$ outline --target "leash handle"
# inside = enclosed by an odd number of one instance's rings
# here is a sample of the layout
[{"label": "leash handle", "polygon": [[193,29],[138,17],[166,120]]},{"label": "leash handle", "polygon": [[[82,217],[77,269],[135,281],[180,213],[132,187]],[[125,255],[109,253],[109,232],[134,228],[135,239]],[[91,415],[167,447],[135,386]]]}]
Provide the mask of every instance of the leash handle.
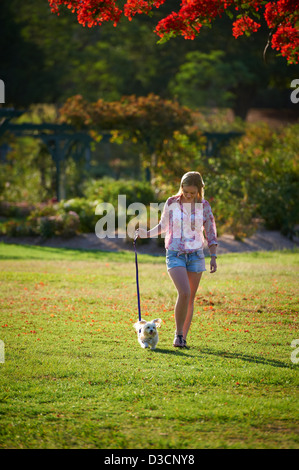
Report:
[{"label": "leash handle", "polygon": [[135,252],[135,261],[136,273],[136,277],[137,295],[138,305],[139,321],[141,321],[141,313],[140,300],[139,283],[138,266],[137,253],[136,246],[136,242],[138,237],[138,233],[136,236],[136,233],[134,239],[133,243]]}]

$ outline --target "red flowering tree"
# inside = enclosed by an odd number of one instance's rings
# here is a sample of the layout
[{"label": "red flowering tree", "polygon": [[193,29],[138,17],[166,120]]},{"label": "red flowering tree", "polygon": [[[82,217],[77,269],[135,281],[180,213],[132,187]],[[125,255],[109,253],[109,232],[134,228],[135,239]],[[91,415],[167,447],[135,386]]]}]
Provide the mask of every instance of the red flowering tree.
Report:
[{"label": "red flowering tree", "polygon": [[[269,29],[269,44],[291,63],[299,63],[299,31],[298,27],[299,17],[299,7],[298,0],[276,0],[272,1],[252,0],[182,0],[179,10],[171,13],[159,21],[155,29],[162,42],[172,37],[181,35],[186,39],[194,39],[200,32],[203,26],[210,26],[215,19],[225,13],[233,20],[232,33],[236,38],[242,35],[249,35],[260,28],[263,17]],[[168,0],[126,0],[122,8],[117,2],[122,3],[121,0],[48,0],[52,11],[59,14],[59,9],[63,4],[76,13],[79,24],[90,27],[100,25],[110,20],[116,25],[124,14],[130,21],[135,14],[150,14],[153,8],[158,8]]]}]

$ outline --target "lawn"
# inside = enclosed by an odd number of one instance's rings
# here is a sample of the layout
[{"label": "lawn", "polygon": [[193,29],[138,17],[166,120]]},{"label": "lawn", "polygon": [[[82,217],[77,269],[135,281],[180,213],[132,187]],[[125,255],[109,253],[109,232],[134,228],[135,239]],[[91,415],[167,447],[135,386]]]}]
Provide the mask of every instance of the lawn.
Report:
[{"label": "lawn", "polygon": [[181,449],[257,448],[298,449],[298,368],[296,352],[290,345],[298,336],[298,251],[268,252],[223,255],[218,257],[218,272],[214,275],[205,272],[196,299],[194,318],[188,339],[189,349],[173,349],[175,290],[167,274],[164,258],[139,255],[139,268],[142,316],[146,319],[161,317],[160,341],[156,351],[141,349],[132,324],[138,319],[134,253],[110,253],[2,244],[0,248],[1,268],[0,337],[5,347],[5,361],[0,364],[0,448],[18,448]]}]

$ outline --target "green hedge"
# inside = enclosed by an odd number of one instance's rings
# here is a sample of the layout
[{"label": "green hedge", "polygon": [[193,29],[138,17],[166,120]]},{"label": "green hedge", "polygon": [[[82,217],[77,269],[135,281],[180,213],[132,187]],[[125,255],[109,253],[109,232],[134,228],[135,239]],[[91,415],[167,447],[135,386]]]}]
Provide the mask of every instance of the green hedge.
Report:
[{"label": "green hedge", "polygon": [[[275,131],[265,124],[246,125],[246,131],[242,137],[232,141],[230,145],[224,148],[221,154],[214,157],[207,157],[203,155],[193,168],[186,167],[185,171],[198,169],[203,175],[205,183],[205,197],[211,204],[216,220],[219,235],[225,232],[232,233],[236,238],[241,239],[252,234],[256,229],[258,221],[262,221],[266,228],[277,230],[290,237],[294,236],[298,225],[299,175],[298,159],[299,137],[299,123]],[[115,209],[117,229],[118,203],[118,195],[126,195],[127,208],[132,202],[143,202],[148,208],[150,203],[157,202],[157,193],[164,194],[163,199],[177,192],[184,161],[184,155],[182,151],[179,156],[173,155],[173,159],[181,158],[180,170],[174,165],[164,169],[158,180],[160,186],[154,189],[149,183],[140,181],[107,178],[87,180],[83,187],[84,197],[77,197],[57,203],[36,204],[34,208],[25,204],[11,204],[4,201],[0,202],[1,232],[15,236],[22,235],[39,235],[46,237],[54,235],[69,236],[84,232],[94,232],[99,216],[94,214],[97,204],[104,202],[111,203]],[[127,216],[127,223],[132,216]]]},{"label": "green hedge", "polygon": [[220,157],[209,160],[205,170],[206,193],[207,199],[211,202],[220,232],[226,231],[234,234],[236,238],[241,238],[252,233],[256,228],[255,220],[261,220],[266,228],[280,231],[285,235],[292,237],[296,234],[296,226],[299,222],[298,204],[299,198],[299,174],[298,159],[299,137],[299,124],[293,125],[275,131],[264,124],[248,125],[246,132],[242,138],[232,142],[228,147],[224,149]]},{"label": "green hedge", "polygon": [[[87,233],[94,232],[96,223],[101,216],[95,214],[96,207],[99,203],[106,202],[112,204],[115,210],[116,220],[115,225],[117,229],[118,215],[118,194],[125,195],[127,208],[132,202],[141,202],[147,206],[151,203],[155,201],[155,195],[153,190],[149,183],[131,180],[114,180],[110,177],[97,180],[91,180],[85,184],[85,197],[79,197],[61,201],[59,203],[51,201],[47,203],[37,205],[28,212],[28,218],[21,220],[9,220],[1,224],[1,233],[11,236],[27,236],[38,235],[44,238],[55,236],[71,237],[79,233]],[[5,215],[15,214],[15,210],[12,206],[8,212],[7,205],[3,204],[6,209]],[[130,219],[135,216],[127,216],[127,223]]]}]

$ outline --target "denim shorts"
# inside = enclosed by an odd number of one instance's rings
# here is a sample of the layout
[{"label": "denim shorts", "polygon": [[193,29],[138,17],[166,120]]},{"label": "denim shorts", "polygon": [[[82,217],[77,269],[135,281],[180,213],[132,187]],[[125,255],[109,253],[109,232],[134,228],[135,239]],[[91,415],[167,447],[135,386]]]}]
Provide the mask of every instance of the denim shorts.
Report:
[{"label": "denim shorts", "polygon": [[166,263],[168,271],[175,267],[185,267],[187,271],[192,272],[201,272],[206,271],[205,264],[205,257],[203,251],[201,250],[190,253],[184,253],[171,250],[166,250]]}]

